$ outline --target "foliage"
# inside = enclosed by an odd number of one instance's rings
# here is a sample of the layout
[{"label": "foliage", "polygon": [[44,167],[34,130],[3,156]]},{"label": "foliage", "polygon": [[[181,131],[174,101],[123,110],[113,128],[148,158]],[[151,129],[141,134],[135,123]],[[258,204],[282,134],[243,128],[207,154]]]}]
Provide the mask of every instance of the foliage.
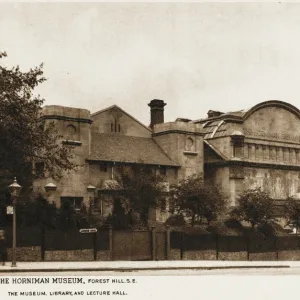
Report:
[{"label": "foliage", "polygon": [[[56,209],[55,205],[48,203],[48,201],[40,195],[29,200],[25,202],[17,202],[16,208],[17,218],[17,227],[25,227],[32,226],[48,228],[54,228],[56,223]],[[1,215],[1,226],[8,226],[12,221],[12,215],[6,215],[6,205]]]},{"label": "foliage", "polygon": [[272,211],[273,200],[271,198],[266,192],[264,192],[259,188],[251,190],[247,190],[242,194],[238,200],[238,204],[236,208],[234,208],[231,214],[233,217],[241,221],[245,221],[250,223],[253,229],[256,225],[260,225],[271,222],[274,218]]},{"label": "foliage", "polygon": [[217,215],[224,211],[225,206],[226,202],[219,189],[219,188],[213,185],[205,185],[201,177],[194,175],[184,180],[180,181],[180,183],[172,188],[172,196],[174,203],[174,205],[177,209],[177,213],[181,213],[186,216],[191,218],[191,225],[194,226],[196,218],[200,219],[200,223],[203,218],[207,220],[208,223],[217,218]]},{"label": "foliage", "polygon": [[64,230],[68,230],[77,229],[77,219],[76,212],[73,206],[70,201],[64,201],[61,203],[61,207],[58,209],[57,214],[57,220],[56,227],[59,229]]},{"label": "foliage", "polygon": [[[161,176],[156,175],[153,171],[143,164],[139,164],[132,168],[124,166],[119,167],[116,179],[117,184],[109,187],[114,190],[113,196],[115,204],[114,207],[114,220],[120,217],[128,220],[123,220],[123,224],[119,224],[119,226],[130,226],[140,223],[147,224],[149,208],[154,207],[163,199],[162,194],[164,189],[162,183],[163,180]],[[135,217],[137,213],[138,218]]]},{"label": "foliage", "polygon": [[292,197],[288,197],[285,202],[284,207],[283,205],[284,215],[287,220],[287,224],[293,223],[297,226],[295,227],[299,227],[300,217],[300,201]]},{"label": "foliage", "polygon": [[[71,149],[59,142],[61,138],[55,129],[54,123],[50,123],[46,124],[41,117],[41,107],[44,101],[39,95],[34,95],[33,92],[36,87],[45,81],[42,65],[23,73],[18,66],[10,69],[1,64],[0,67],[0,190],[2,193],[12,181],[13,177],[17,176],[18,181],[23,187],[22,192],[29,191],[25,188],[30,186],[33,179],[33,175],[32,168],[33,162],[42,162],[44,166],[44,171],[37,175],[41,177],[48,176],[55,178],[60,178],[64,170],[71,170],[75,168],[75,164],[72,161]],[[0,60],[5,57],[7,53],[0,53]]]},{"label": "foliage", "polygon": [[186,224],[186,222],[183,215],[181,214],[174,214],[176,215],[172,215],[166,220],[165,225],[168,225],[174,227],[181,226],[185,226]]}]

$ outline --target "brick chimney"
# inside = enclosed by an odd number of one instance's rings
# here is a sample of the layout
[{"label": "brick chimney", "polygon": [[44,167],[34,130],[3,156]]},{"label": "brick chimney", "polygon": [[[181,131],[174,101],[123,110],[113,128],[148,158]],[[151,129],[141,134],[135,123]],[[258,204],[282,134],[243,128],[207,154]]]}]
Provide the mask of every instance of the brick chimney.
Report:
[{"label": "brick chimney", "polygon": [[157,124],[164,123],[164,107],[166,104],[163,100],[153,99],[148,105],[151,109],[151,120],[150,127],[153,128],[153,126]]}]

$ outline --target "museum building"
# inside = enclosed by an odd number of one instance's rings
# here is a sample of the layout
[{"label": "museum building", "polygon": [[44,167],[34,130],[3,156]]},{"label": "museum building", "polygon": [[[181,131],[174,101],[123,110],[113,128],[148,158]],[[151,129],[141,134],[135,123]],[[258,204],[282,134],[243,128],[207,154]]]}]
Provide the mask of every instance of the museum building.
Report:
[{"label": "museum building", "polygon": [[[91,114],[89,110],[59,106],[44,106],[42,118],[55,123],[63,138],[61,142],[74,146],[74,159],[79,166],[77,170],[65,174],[61,180],[55,181],[51,178],[35,180],[34,190],[43,194],[58,207],[66,200],[71,201],[75,209],[80,209],[81,205],[93,203],[94,209],[103,215],[108,215],[112,210],[109,191],[120,166],[133,166],[137,164],[145,165],[165,178],[164,186],[167,192],[170,184],[175,184],[193,174],[199,174],[206,181],[219,185],[226,198],[234,206],[238,197],[244,190],[259,187],[268,192],[278,205],[289,196],[300,196],[300,111],[295,107],[285,102],[273,100],[260,103],[247,110],[224,113],[210,110],[205,118],[194,120],[179,118],[172,122],[164,123],[164,109],[166,104],[163,100],[154,99],[149,103],[151,124],[145,125],[116,105],[107,108]],[[167,206],[165,211],[158,209],[151,211],[151,219],[164,222],[168,216]]]}]

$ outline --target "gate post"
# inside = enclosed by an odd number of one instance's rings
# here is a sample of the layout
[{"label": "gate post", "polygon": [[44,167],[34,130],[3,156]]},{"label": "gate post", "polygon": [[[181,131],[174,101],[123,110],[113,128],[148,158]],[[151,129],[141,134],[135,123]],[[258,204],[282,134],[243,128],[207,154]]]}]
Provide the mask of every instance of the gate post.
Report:
[{"label": "gate post", "polygon": [[219,258],[219,239],[218,234],[215,234],[216,249],[216,260],[220,259]]},{"label": "gate post", "polygon": [[247,260],[250,261],[250,240],[248,232],[246,235],[246,240],[247,254]]},{"label": "gate post", "polygon": [[279,258],[279,239],[278,241],[279,238],[276,234],[275,236],[275,241],[276,255],[276,259],[278,262]]},{"label": "gate post", "polygon": [[41,231],[41,260],[44,261],[45,259],[45,230],[44,226],[42,226]]},{"label": "gate post", "polygon": [[155,226],[151,226],[151,244],[152,250],[151,248],[152,252],[152,260],[156,260],[156,237]]},{"label": "gate post", "polygon": [[95,262],[97,259],[97,249],[98,251],[97,246],[97,232],[93,233],[93,246],[94,250],[93,248],[94,251],[93,252]]},{"label": "gate post", "polygon": [[166,237],[165,235],[166,241],[166,260],[169,260],[170,246],[170,227],[168,224],[166,227]]},{"label": "gate post", "polygon": [[109,227],[109,252],[110,260],[113,260],[113,232],[111,224]]},{"label": "gate post", "polygon": [[185,238],[185,232],[181,232],[180,235],[180,259],[183,260],[184,252],[185,249],[186,251]]}]

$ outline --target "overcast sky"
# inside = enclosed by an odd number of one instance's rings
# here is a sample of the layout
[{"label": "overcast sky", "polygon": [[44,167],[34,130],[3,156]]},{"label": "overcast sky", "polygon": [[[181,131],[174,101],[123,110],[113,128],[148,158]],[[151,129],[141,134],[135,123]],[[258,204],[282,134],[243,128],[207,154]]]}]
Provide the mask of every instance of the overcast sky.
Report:
[{"label": "overcast sky", "polygon": [[19,64],[23,71],[44,62],[44,72],[48,80],[39,87],[38,91],[46,100],[45,105],[51,104],[85,108],[93,112],[114,104],[118,105],[147,125],[149,124],[149,100],[156,98],[166,100],[165,121],[171,121],[179,117],[195,119],[205,117],[209,109],[224,111],[238,110],[250,107],[262,101],[274,99],[288,102],[300,108],[300,3],[213,3],[72,3],[54,3],[50,4],[24,3],[14,4],[0,3],[0,50],[8,52],[8,57],[0,62],[10,66]]}]

